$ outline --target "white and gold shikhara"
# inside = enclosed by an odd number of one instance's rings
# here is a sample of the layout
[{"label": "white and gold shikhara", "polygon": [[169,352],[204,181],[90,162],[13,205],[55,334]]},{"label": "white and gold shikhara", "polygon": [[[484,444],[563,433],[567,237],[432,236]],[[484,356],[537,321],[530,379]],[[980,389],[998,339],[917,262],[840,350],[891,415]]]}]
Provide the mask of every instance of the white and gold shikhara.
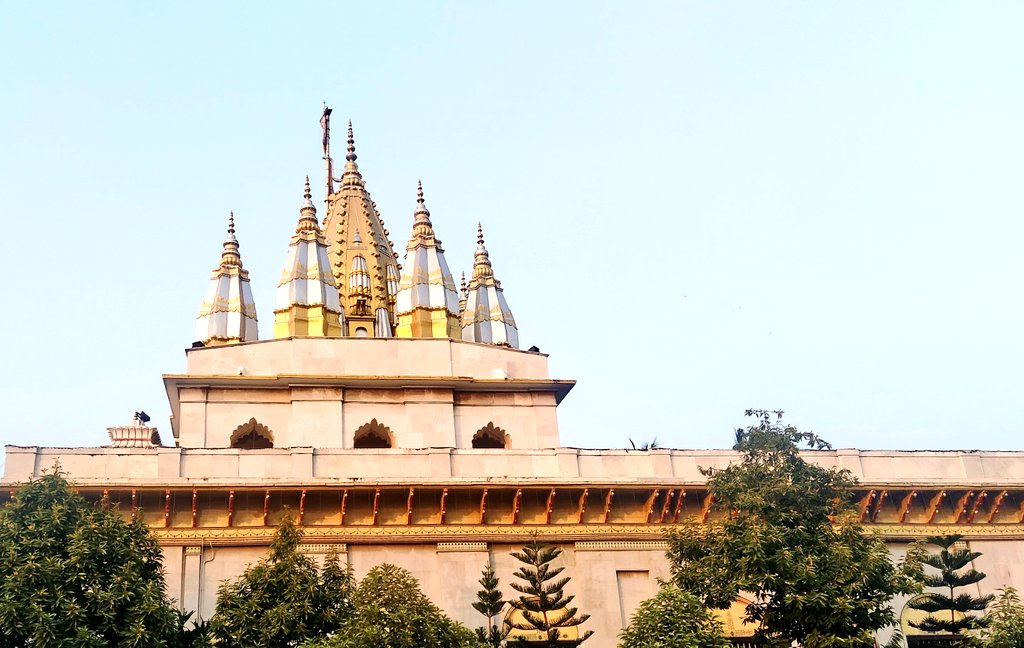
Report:
[{"label": "white and gold shikhara", "polygon": [[465,292],[465,304],[461,314],[462,339],[466,341],[494,344],[519,348],[518,330],[512,314],[506,302],[500,282],[495,278],[487,249],[484,244],[482,227],[478,222],[477,247],[474,260],[473,276]]},{"label": "white and gold shikhara", "polygon": [[421,183],[419,183],[412,233],[406,247],[405,263],[402,271],[396,303],[397,327],[397,337],[412,337],[459,338],[459,299],[453,278],[446,262],[440,240],[436,238],[430,218],[430,212],[426,207]]},{"label": "white and gold shikhara", "polygon": [[[494,276],[480,226],[471,280],[467,286],[464,272],[457,288],[425,203],[422,183],[418,183],[411,235],[407,242],[404,266],[398,263],[398,257],[358,166],[352,123],[348,123],[346,160],[341,178],[334,178],[329,139],[329,108],[324,110],[324,152],[327,163],[326,212],[321,228],[307,176],[300,216],[278,284],[274,313],[273,337],[445,338],[515,348],[519,347],[518,330],[498,280]],[[199,315],[197,339],[207,345],[230,344],[257,340],[256,314],[246,271],[242,269],[232,218],[221,264],[215,273]]]},{"label": "white and gold shikhara", "polygon": [[275,312],[274,337],[309,336],[336,337],[342,335],[344,318],[339,303],[339,296],[335,282],[330,270],[327,245],[322,235],[311,198],[309,180],[307,175],[304,191],[304,201],[300,209],[300,217],[294,234],[290,242],[287,257],[278,286]]},{"label": "white and gold shikhara", "polygon": [[228,222],[228,234],[224,244],[219,266],[213,270],[208,289],[198,313],[196,324],[196,340],[208,346],[254,341],[258,339],[257,315],[247,272],[243,267],[235,234],[234,216],[231,211]]}]

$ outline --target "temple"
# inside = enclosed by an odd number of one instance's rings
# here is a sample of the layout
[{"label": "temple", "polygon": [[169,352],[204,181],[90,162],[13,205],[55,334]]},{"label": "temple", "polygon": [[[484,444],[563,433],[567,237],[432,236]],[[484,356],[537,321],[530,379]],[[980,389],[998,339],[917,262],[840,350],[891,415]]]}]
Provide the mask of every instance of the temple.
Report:
[{"label": "temple", "polygon": [[[248,272],[243,270],[232,213],[220,260],[196,318],[196,340],[166,341],[185,347],[185,371],[162,376],[171,410],[169,437],[138,419],[108,428],[108,444],[78,449],[7,445],[1,503],[16,483],[39,476],[57,460],[86,498],[107,498],[127,517],[142,516],[162,544],[169,592],[183,608],[208,619],[214,611],[217,586],[263,556],[283,516],[293,515],[304,532],[303,551],[319,557],[337,548],[358,577],[379,562],[393,562],[417,575],[426,594],[450,615],[474,628],[484,622],[472,607],[482,567],[492,565],[507,588],[515,566],[509,554],[534,536],[561,545],[571,593],[595,634],[585,646],[611,648],[638,603],[656,593],[657,579],[669,576],[663,534],[684,521],[707,523],[715,516],[700,468],[725,466],[737,456],[730,450],[570,449],[561,445],[556,411],[576,383],[550,377],[546,354],[519,349],[519,331],[478,227],[476,252],[458,290],[438,236],[420,184],[402,265],[357,166],[353,130],[349,123],[344,172],[335,179],[329,147],[329,110],[325,110],[326,211],[320,223],[307,177],[296,226],[280,273],[271,334],[260,340]],[[964,535],[989,577],[980,585],[987,592],[1007,584],[1024,589],[1024,452],[831,450],[806,453],[816,463],[849,469],[857,479],[861,521],[884,535],[896,555],[913,539],[953,532]],[[753,633],[740,620],[744,600],[721,616],[736,645]],[[899,599],[893,602],[904,623],[912,614]],[[925,640],[905,626],[912,646]],[[513,300],[529,287],[508,286]],[[562,326],[570,323],[551,321],[530,326]]]}]

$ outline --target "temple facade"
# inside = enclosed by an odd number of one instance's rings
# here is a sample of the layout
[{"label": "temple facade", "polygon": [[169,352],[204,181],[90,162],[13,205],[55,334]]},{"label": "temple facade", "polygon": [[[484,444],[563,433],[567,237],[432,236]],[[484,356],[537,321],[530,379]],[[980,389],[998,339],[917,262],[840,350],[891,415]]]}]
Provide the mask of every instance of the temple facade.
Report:
[{"label": "temple facade", "polygon": [[[325,110],[326,211],[319,220],[307,179],[278,287],[270,339],[259,340],[256,312],[232,214],[220,259],[200,308],[184,371],[162,376],[172,412],[167,438],[139,420],[109,428],[106,444],[81,449],[7,445],[1,504],[15,484],[38,476],[57,461],[86,498],[108,498],[124,516],[143,516],[163,547],[169,592],[183,608],[208,619],[214,611],[217,585],[263,557],[281,519],[291,514],[304,531],[303,550],[317,557],[337,549],[359,578],[379,562],[395,563],[417,575],[426,594],[450,615],[474,628],[484,621],[471,607],[483,566],[493,565],[509,598],[514,561],[508,554],[535,536],[557,544],[580,610],[592,615],[584,628],[596,631],[586,646],[611,648],[638,603],[656,593],[657,579],[669,577],[663,535],[684,521],[711,522],[715,516],[700,468],[724,467],[737,456],[730,450],[606,450],[567,448],[561,446],[556,410],[575,382],[550,377],[545,353],[519,349],[518,330],[479,229],[470,282],[458,290],[419,185],[404,257],[397,255],[358,167],[351,123],[344,172],[335,179],[329,146],[329,110]],[[962,533],[973,550],[984,552],[976,567],[988,573],[984,593],[1008,584],[1024,589],[1024,452],[833,450],[806,453],[815,463],[849,469],[857,479],[861,521],[885,536],[896,555],[913,539],[944,533]],[[738,644],[753,632],[739,621],[743,600],[721,618]],[[893,601],[906,619],[905,601]]]}]

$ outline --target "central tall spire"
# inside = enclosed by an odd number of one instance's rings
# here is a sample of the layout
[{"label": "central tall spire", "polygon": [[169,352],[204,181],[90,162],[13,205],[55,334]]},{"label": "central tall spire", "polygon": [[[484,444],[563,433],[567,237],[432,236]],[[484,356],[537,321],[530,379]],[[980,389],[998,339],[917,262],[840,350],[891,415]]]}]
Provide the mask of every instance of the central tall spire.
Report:
[{"label": "central tall spire", "polygon": [[[328,194],[323,230],[328,246],[328,256],[345,322],[343,335],[363,337],[393,337],[395,317],[394,308],[400,271],[393,245],[368,191],[358,166],[353,129],[349,121],[344,170],[341,177],[328,183],[329,188],[337,181],[337,190]],[[325,151],[329,151],[329,143],[325,143]],[[325,127],[325,138],[329,132]]]}]

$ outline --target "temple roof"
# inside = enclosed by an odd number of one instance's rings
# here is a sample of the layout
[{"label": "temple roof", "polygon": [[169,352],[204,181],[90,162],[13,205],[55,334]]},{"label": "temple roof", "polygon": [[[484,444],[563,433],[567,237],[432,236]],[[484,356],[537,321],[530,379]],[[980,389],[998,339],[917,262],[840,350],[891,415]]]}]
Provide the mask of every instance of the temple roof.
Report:
[{"label": "temple roof", "polygon": [[217,345],[253,341],[258,339],[256,310],[249,282],[248,273],[243,267],[235,234],[234,216],[231,211],[228,221],[228,234],[224,244],[219,266],[213,270],[208,289],[197,315],[196,330],[196,339],[207,345]]}]

